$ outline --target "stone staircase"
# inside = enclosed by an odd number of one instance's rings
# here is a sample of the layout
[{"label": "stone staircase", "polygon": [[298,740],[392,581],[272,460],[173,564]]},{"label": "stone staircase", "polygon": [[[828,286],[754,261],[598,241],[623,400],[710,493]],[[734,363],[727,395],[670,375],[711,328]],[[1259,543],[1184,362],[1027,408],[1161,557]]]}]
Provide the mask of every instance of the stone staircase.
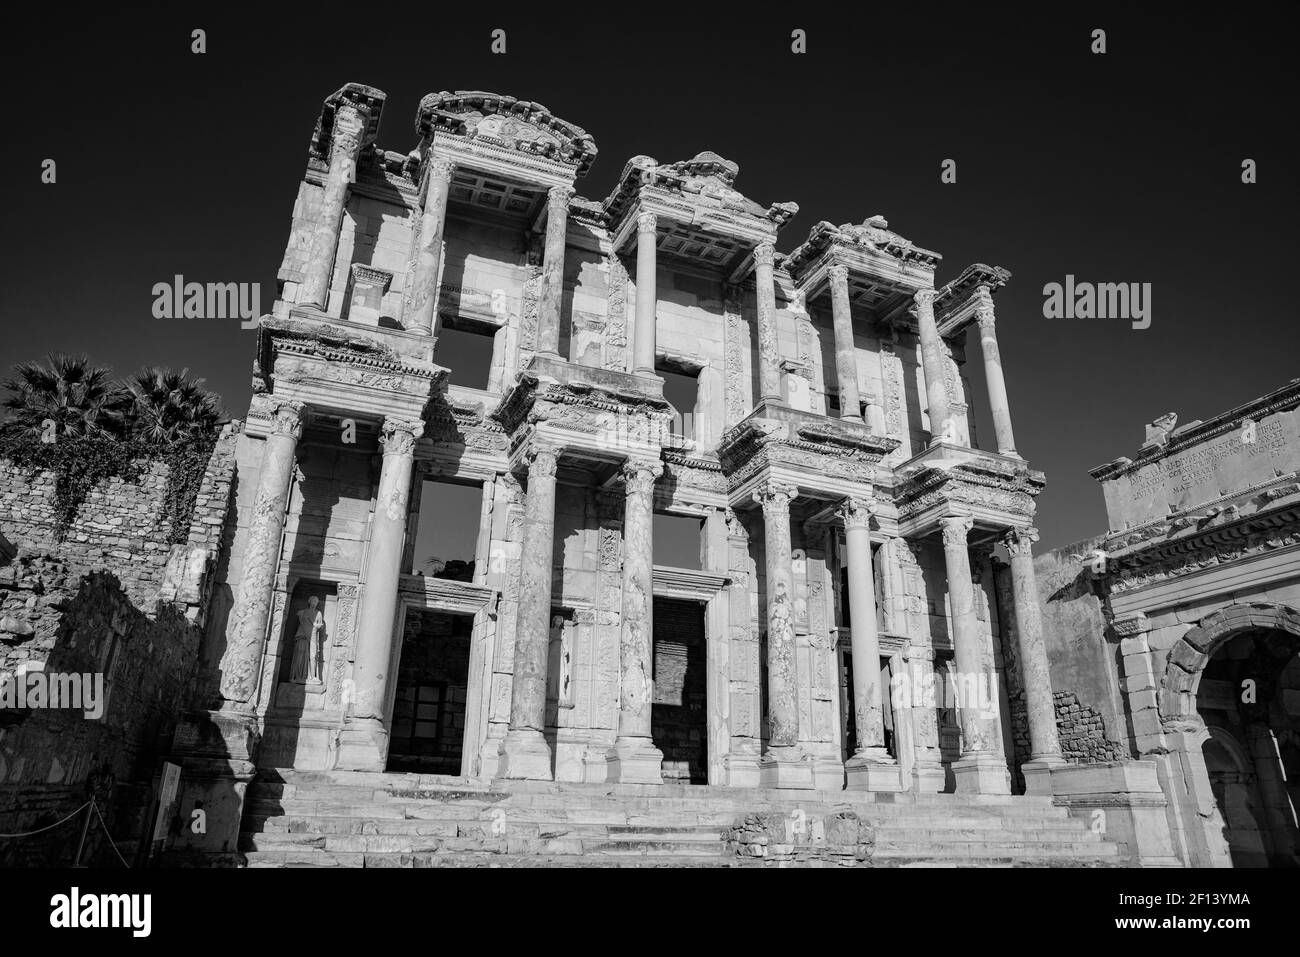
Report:
[{"label": "stone staircase", "polygon": [[725,867],[782,866],[1118,866],[1117,850],[1045,797],[885,794],[666,785],[660,787],[536,782],[489,782],[440,775],[282,770],[264,773],[250,786],[239,846],[248,867],[618,866]]}]

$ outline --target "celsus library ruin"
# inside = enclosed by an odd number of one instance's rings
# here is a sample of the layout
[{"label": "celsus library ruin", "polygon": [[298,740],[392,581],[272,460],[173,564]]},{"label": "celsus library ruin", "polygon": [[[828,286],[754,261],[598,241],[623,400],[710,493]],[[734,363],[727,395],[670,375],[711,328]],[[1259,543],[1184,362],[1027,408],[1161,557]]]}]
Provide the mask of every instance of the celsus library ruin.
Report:
[{"label": "celsus library ruin", "polygon": [[[163,864],[264,867],[477,865],[482,863],[884,866],[912,863],[1170,867],[1295,862],[1300,689],[1294,649],[1271,636],[1299,634],[1296,385],[1218,422],[1152,428],[1141,454],[1101,468],[1111,531],[1089,544],[1036,556],[1035,503],[1047,480],[1016,447],[1015,369],[1001,365],[997,303],[1011,270],[978,262],[950,265],[909,233],[903,208],[885,217],[847,197],[842,217],[791,236],[796,202],[745,193],[744,156],[630,157],[607,196],[582,193],[598,153],[593,135],[535,102],[483,91],[433,93],[420,100],[412,134],[385,114],[386,92],[350,82],[323,101],[295,198],[274,301],[256,327],[248,413],[222,425],[188,518],[171,538],[151,510],[167,497],[162,465],[88,498],[61,544],[50,534],[49,489],[14,467],[2,475],[0,663],[106,673],[105,719],[92,731],[48,710],[0,725],[0,832],[27,832],[76,809],[106,766],[118,783],[103,803],[117,847]],[[1234,686],[1252,656],[1268,663],[1269,705],[1237,707]],[[31,864],[67,845],[0,843],[3,864]],[[1227,537],[1245,550],[1231,563],[1186,567]],[[1261,445],[1231,445],[1243,420],[1259,423]],[[451,554],[440,535],[469,528],[468,551]],[[977,435],[975,409],[983,406],[993,433]]]}]

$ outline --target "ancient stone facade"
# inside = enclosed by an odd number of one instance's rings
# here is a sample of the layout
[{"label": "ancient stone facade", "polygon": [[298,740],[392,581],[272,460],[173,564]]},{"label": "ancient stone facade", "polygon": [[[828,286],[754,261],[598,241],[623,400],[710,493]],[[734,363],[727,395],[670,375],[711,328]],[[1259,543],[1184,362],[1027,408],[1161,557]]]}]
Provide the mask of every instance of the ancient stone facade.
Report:
[{"label": "ancient stone facade", "polygon": [[1110,529],[1105,535],[1038,557],[1038,580],[1050,634],[1052,683],[1098,715],[1129,763],[1114,766],[1117,777],[1106,785],[1101,770],[1074,797],[1083,806],[1106,790],[1134,792],[1132,774],[1141,773],[1169,798],[1165,814],[1174,852],[1183,863],[1199,866],[1295,865],[1300,849],[1296,812],[1300,802],[1300,504],[1300,389],[1300,379],[1211,419],[1179,425],[1173,413],[1148,424],[1145,442],[1134,458],[1125,457],[1092,470],[1105,492]]},{"label": "ancient stone facade", "polygon": [[[274,310],[260,322],[252,404],[239,442],[236,520],[228,527],[204,649],[206,718],[188,760],[222,762],[234,802],[259,768],[377,771],[392,767],[394,722],[438,724],[449,700],[464,728],[459,773],[472,778],[655,784],[669,778],[735,786],[1009,794],[1013,754],[1002,650],[1013,618],[1028,746],[1019,770],[1033,791],[1062,763],[1032,562],[1034,500],[1045,480],[1017,452],[998,350],[993,296],[1010,274],[978,263],[937,287],[938,255],[898,235],[880,215],[840,226],[822,222],[788,255],[775,250],[794,203],[758,204],[737,189],[738,165],[710,152],[671,164],[634,156],[603,200],[576,192],[597,154],[592,136],[537,104],[485,92],[432,93],[419,104],[415,149],[390,152],[375,143],[386,95],[351,83],[325,101],[296,203]],[[435,477],[483,490],[473,571],[439,577],[419,572],[411,550],[424,482]],[[470,641],[464,684],[430,678],[413,691],[400,677],[410,615],[463,615]],[[491,368],[480,388],[450,383],[439,342],[450,328],[491,338]],[[977,448],[963,366],[970,329],[976,328],[995,430],[994,451]],[[688,517],[699,524],[699,568],[656,562],[655,516]],[[696,379],[695,407],[675,409],[663,392],[666,371]],[[990,553],[1001,544],[1011,551],[1009,604],[997,605]],[[945,701],[944,676],[985,692],[985,700]],[[660,632],[654,608],[669,600],[672,606],[673,636]],[[689,437],[673,423],[692,417]]]}]

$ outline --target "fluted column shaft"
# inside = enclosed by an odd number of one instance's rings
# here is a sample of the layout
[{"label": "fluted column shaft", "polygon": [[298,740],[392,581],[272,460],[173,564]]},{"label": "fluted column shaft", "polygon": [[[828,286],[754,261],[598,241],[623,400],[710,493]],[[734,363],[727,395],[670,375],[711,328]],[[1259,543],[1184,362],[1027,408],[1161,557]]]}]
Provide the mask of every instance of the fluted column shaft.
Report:
[{"label": "fluted column shaft", "polygon": [[832,303],[836,369],[839,386],[840,414],[842,418],[857,422],[863,422],[858,385],[858,373],[848,285],[848,271],[845,266],[837,264],[830,267],[828,274]]},{"label": "fluted column shaft", "polygon": [[241,567],[239,593],[227,627],[227,646],[222,658],[220,690],[225,700],[238,703],[251,702],[258,688],[262,657],[272,602],[272,593],[279,565],[281,542],[294,468],[296,445],[302,434],[304,407],[301,403],[268,396],[260,400],[268,405],[272,419],[271,430],[266,438],[254,506]]},{"label": "fluted column shaft", "polygon": [[398,593],[408,518],[415,441],[423,432],[423,422],[388,418],[384,422],[380,439],[384,452],[366,556],[364,590],[358,622],[350,715],[355,718],[385,720],[389,688],[394,672],[393,652]]},{"label": "fluted column shaft", "polygon": [[934,289],[917,290],[914,296],[928,403],[931,435],[931,444],[942,441],[955,442],[955,435],[952,429],[945,371],[946,359],[933,311],[933,302],[936,294]]},{"label": "fluted column shaft", "polygon": [[753,495],[763,509],[766,557],[768,701],[769,748],[797,748],[799,740],[794,612],[794,596],[790,528],[790,506],[797,494],[797,489],[769,482]]},{"label": "fluted column shaft", "polygon": [[328,306],[329,285],[333,272],[339,241],[339,233],[349,185],[353,181],[365,122],[359,111],[350,105],[340,105],[335,114],[329,163],[311,244],[309,260],[306,265],[300,302],[324,309]]},{"label": "fluted column shaft", "polygon": [[774,246],[768,242],[757,246],[754,251],[758,338],[760,370],[760,400],[765,401],[781,401],[781,383],[776,311],[774,269]]},{"label": "fluted column shaft", "polygon": [[432,158],[428,163],[427,185],[420,232],[420,242],[411,279],[410,316],[405,326],[412,332],[431,335],[434,327],[443,238],[450,186],[454,166],[451,161],[441,158]]},{"label": "fluted column shaft", "polygon": [[991,649],[981,633],[976,612],[967,537],[974,521],[970,516],[955,516],[941,519],[949,598],[949,608],[957,676],[958,706],[959,720],[963,735],[963,758],[977,752],[997,751],[992,716],[985,717],[979,698],[981,690],[987,691],[992,686],[993,664],[991,658]]},{"label": "fluted column shaft", "polygon": [[869,521],[875,509],[874,502],[862,499],[848,499],[840,509],[845,525],[848,566],[848,585],[851,616],[851,645],[853,664],[854,715],[856,734],[856,754],[884,747],[884,728],[879,675],[880,653],[870,540]]},{"label": "fluted column shaft", "polygon": [[635,327],[634,336],[634,372],[655,375],[657,306],[656,274],[657,264],[657,216],[653,213],[645,212],[638,215],[637,226],[638,233],[637,244]]},{"label": "fluted column shaft", "polygon": [[542,287],[538,311],[537,353],[559,358],[559,348],[567,226],[567,218],[569,203],[574,193],[573,188],[556,186],[550,189],[548,195],[548,215],[545,238]]},{"label": "fluted column shaft", "polygon": [[1037,586],[1033,564],[1032,545],[1038,538],[1037,530],[1032,528],[1017,528],[1009,531],[1003,539],[1010,556],[1013,597],[1022,684],[1024,688],[1031,746],[1031,760],[1057,764],[1062,761],[1048,659],[1044,640]]},{"label": "fluted column shaft", "polygon": [[1006,455],[1017,455],[1008,399],[996,333],[993,305],[991,299],[985,293],[984,304],[980,306],[977,315],[990,408],[999,452]]}]

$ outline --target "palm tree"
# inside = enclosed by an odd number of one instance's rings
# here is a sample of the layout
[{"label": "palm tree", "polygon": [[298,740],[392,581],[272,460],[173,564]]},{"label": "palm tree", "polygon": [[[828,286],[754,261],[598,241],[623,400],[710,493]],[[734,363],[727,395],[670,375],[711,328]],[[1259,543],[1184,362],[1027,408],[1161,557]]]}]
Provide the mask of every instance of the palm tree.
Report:
[{"label": "palm tree", "polygon": [[5,435],[46,439],[52,421],[57,436],[73,438],[92,437],[103,438],[119,436],[130,397],[111,377],[110,369],[92,365],[87,357],[50,354],[44,363],[28,361],[15,364],[11,377],[1,384],[9,393],[2,405],[11,414],[0,427]]},{"label": "palm tree", "polygon": [[189,380],[189,369],[178,371],[146,366],[125,383],[132,399],[127,418],[128,435],[149,445],[166,445],[212,435],[224,414],[219,396],[203,387],[204,379]]}]

